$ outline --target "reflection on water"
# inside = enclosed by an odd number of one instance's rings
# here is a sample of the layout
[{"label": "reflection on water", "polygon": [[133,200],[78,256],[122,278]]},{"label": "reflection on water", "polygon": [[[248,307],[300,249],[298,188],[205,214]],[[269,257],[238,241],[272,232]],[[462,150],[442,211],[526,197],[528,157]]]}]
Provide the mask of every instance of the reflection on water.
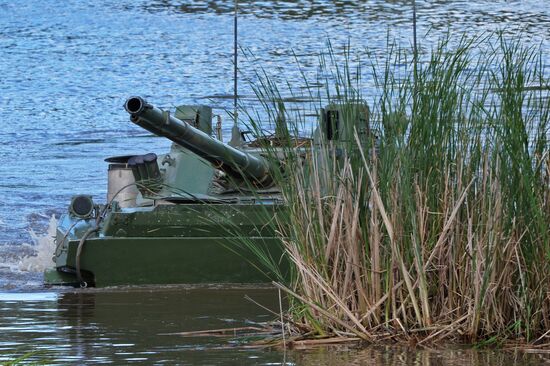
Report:
[{"label": "reflection on water", "polygon": [[[314,17],[345,16],[349,16],[353,17],[357,14],[363,14],[368,10],[372,10],[372,5],[378,4],[369,4],[364,1],[343,0],[337,1],[314,1],[310,0],[286,1],[269,1],[239,0],[239,12],[242,16],[251,14],[260,17],[267,18],[300,19],[302,20]],[[160,11],[168,9],[185,13],[212,13],[221,14],[232,13],[234,10],[234,0],[195,0],[182,2],[169,0],[158,0],[145,5],[144,8],[153,11]],[[403,9],[407,4],[407,1],[400,1]]]},{"label": "reflection on water", "polygon": [[[539,32],[548,35],[547,25],[550,20],[550,14],[546,6],[540,0],[491,1],[483,0],[474,2],[467,0],[439,0],[437,1],[417,1],[417,15],[420,22],[418,26],[422,29],[449,29],[470,32],[469,26],[476,25],[476,31],[490,31],[498,28],[512,32],[523,31],[527,34]],[[343,0],[336,1],[326,0],[298,0],[294,1],[280,0],[265,1],[247,0],[239,0],[239,11],[242,16],[252,15],[259,18],[272,18],[286,20],[304,21],[312,19],[319,20],[331,26],[341,22],[354,27],[362,24],[368,28],[363,30],[369,36],[375,33],[375,29],[367,29],[374,23],[385,24],[385,29],[389,26],[404,25],[410,26],[412,17],[412,0],[369,0],[365,1]],[[234,0],[193,0],[184,2],[173,0],[157,0],[143,5],[144,9],[155,12],[170,11],[191,14],[228,14],[234,12]],[[356,28],[349,31],[360,31]]]},{"label": "reflection on water", "polygon": [[294,362],[298,365],[341,365],[404,366],[408,365],[421,366],[503,366],[538,365],[550,363],[550,357],[543,355],[534,355],[522,353],[500,352],[491,350],[477,351],[469,349],[417,349],[392,346],[384,347],[369,347],[359,350],[344,350],[324,349],[310,350],[301,355],[296,352]]},{"label": "reflection on water", "polygon": [[161,289],[145,288],[98,290],[52,293],[0,293],[0,362],[29,351],[44,351],[34,356],[31,360],[45,359],[48,364],[132,364],[229,365],[253,364],[262,365],[443,365],[534,365],[550,361],[549,356],[462,349],[416,349],[393,346],[362,347],[350,346],[293,350],[249,348],[249,341],[232,337],[182,337],[165,333],[250,326],[273,320],[273,314],[244,299],[245,294],[275,311],[279,306],[276,290],[252,288],[226,289],[219,288],[199,289],[178,287]]},{"label": "reflection on water", "polygon": [[0,331],[1,335],[0,354],[5,356],[17,349],[22,352],[27,351],[44,350],[48,352],[36,357],[45,357],[53,363],[76,362],[90,364],[112,363],[124,364],[130,361],[148,363],[177,363],[195,364],[199,363],[224,364],[224,360],[236,357],[243,361],[260,357],[266,362],[281,362],[278,351],[264,353],[258,350],[233,350],[231,358],[226,356],[227,351],[219,348],[228,345],[223,338],[184,338],[177,336],[159,334],[196,330],[239,327],[272,320],[272,316],[243,298],[246,293],[260,303],[272,306],[278,302],[274,290],[252,289],[221,290],[217,289],[181,289],[175,290],[144,289],[140,290],[97,291],[91,290],[68,293],[0,294]]}]

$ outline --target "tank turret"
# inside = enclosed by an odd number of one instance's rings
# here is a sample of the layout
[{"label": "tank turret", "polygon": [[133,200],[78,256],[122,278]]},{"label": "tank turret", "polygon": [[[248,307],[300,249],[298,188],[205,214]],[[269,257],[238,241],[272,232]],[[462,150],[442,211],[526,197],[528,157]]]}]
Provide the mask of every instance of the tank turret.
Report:
[{"label": "tank turret", "polygon": [[171,115],[167,112],[153,106],[140,97],[130,97],[125,104],[125,109],[131,116],[131,121],[143,128],[159,136],[165,137],[199,156],[212,164],[216,168],[237,179],[246,179],[260,186],[268,186],[271,181],[270,171],[275,168],[265,159],[240,150],[226,144],[212,137],[208,134],[186,122]]}]

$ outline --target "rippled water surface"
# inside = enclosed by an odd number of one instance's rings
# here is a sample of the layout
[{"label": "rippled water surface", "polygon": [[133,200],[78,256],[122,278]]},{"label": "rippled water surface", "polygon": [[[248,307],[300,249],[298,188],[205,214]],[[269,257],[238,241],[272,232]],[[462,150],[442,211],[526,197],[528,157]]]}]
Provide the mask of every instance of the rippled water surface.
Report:
[{"label": "rippled water surface", "polygon": [[[191,340],[159,335],[159,333],[263,321],[267,316],[231,291],[99,292],[24,294],[20,292],[41,290],[40,266],[35,261],[21,263],[21,258],[36,251],[32,232],[45,233],[51,217],[64,211],[72,194],[89,193],[102,202],[106,191],[106,156],[165,150],[169,142],[152,136],[130,123],[121,105],[129,95],[142,95],[158,106],[169,107],[186,103],[212,104],[224,116],[226,135],[230,125],[225,109],[231,107],[232,79],[232,1],[114,0],[83,1],[79,0],[0,0],[0,241],[0,291],[18,291],[0,293],[0,356],[26,347],[53,350],[53,359],[62,362],[156,362],[227,364],[234,363],[281,364],[285,359],[302,364],[361,362],[372,359],[386,360],[390,363],[442,364],[487,363],[482,360],[513,364],[536,360],[462,351],[442,352],[374,349],[336,353],[325,351],[285,354],[279,350],[237,350],[228,354],[217,340]],[[254,55],[253,60],[241,63],[241,94],[246,103],[253,104],[247,81],[253,79],[253,67],[263,67],[300,89],[304,81],[293,60],[297,54],[306,75],[316,75],[319,52],[325,49],[328,36],[339,53],[348,42],[360,53],[367,49],[383,56],[388,36],[406,44],[412,42],[411,2],[395,0],[345,1],[240,1],[240,45]],[[506,1],[500,0],[458,1],[417,1],[419,33],[426,49],[445,31],[478,33],[499,29],[548,50],[550,35],[550,8],[541,0]]]},{"label": "rippled water surface", "polygon": [[278,309],[277,291],[265,289],[188,289],[180,287],[160,289],[119,289],[53,293],[0,293],[0,363],[28,351],[39,351],[26,361],[42,361],[48,364],[169,364],[192,365],[394,365],[495,365],[537,365],[550,361],[549,355],[458,349],[416,349],[392,346],[363,348],[353,345],[341,347],[307,349],[259,348],[254,346],[252,336],[182,336],[173,333],[240,327],[259,327],[275,317],[269,312],[244,299],[245,295],[274,310]]}]

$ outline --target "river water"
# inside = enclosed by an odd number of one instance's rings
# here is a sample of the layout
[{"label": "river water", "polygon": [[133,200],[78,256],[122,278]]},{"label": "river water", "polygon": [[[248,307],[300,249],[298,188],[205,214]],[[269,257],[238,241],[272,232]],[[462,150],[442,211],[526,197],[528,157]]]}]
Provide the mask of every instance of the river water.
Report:
[{"label": "river water", "polygon": [[[157,334],[215,327],[228,327],[270,320],[271,316],[242,298],[245,294],[262,299],[269,307],[278,308],[272,289],[141,289],[67,292],[59,289],[45,291],[41,285],[41,270],[48,266],[55,218],[65,210],[71,196],[78,193],[92,194],[98,202],[106,195],[106,156],[166,150],[169,142],[152,136],[130,123],[121,105],[129,95],[142,95],[160,107],[197,103],[213,105],[224,118],[224,135],[231,127],[226,110],[231,108],[232,78],[232,1],[114,0],[81,1],[77,0],[0,0],[0,335],[0,358],[31,350],[48,350],[44,357],[56,363],[142,363],[273,364],[340,364],[344,363],[417,364],[522,364],[541,361],[542,355],[508,354],[459,350],[415,350],[389,348],[299,351],[226,349],[227,339],[191,339]],[[294,60],[296,54],[306,75],[316,75],[319,51],[326,49],[327,36],[339,53],[348,42],[355,51],[384,54],[388,37],[408,45],[412,37],[412,1],[386,0],[354,1],[257,1],[240,1],[239,45],[254,57],[240,64],[240,95],[244,103],[254,104],[249,81],[254,79],[254,68],[263,67],[299,88],[305,84]],[[424,47],[429,47],[444,31],[478,33],[499,29],[547,49],[550,42],[550,8],[541,0],[506,1],[500,0],[458,1],[418,1],[418,31]]]},{"label": "river water", "polygon": [[26,361],[42,361],[48,364],[116,364],[245,365],[446,365],[539,365],[550,361],[549,355],[515,352],[477,351],[457,348],[449,349],[414,349],[393,346],[361,347],[350,345],[343,347],[286,350],[282,348],[253,348],[251,340],[239,335],[217,336],[181,336],[178,332],[243,327],[257,327],[273,319],[273,315],[243,298],[246,294],[257,302],[277,310],[274,304],[278,302],[277,294],[272,289],[234,289],[173,287],[169,288],[90,290],[73,292],[2,293],[0,300],[0,363],[26,351],[38,352]]}]

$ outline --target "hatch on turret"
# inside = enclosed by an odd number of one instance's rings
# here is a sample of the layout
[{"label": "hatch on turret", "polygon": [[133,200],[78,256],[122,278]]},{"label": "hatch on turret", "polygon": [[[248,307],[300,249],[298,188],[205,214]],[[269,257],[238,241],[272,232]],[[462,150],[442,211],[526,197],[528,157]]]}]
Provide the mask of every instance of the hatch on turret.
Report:
[{"label": "hatch on turret", "polygon": [[184,121],[188,123],[192,126],[210,135],[212,134],[212,108],[208,106],[202,105],[181,105],[176,107],[175,118]]}]

